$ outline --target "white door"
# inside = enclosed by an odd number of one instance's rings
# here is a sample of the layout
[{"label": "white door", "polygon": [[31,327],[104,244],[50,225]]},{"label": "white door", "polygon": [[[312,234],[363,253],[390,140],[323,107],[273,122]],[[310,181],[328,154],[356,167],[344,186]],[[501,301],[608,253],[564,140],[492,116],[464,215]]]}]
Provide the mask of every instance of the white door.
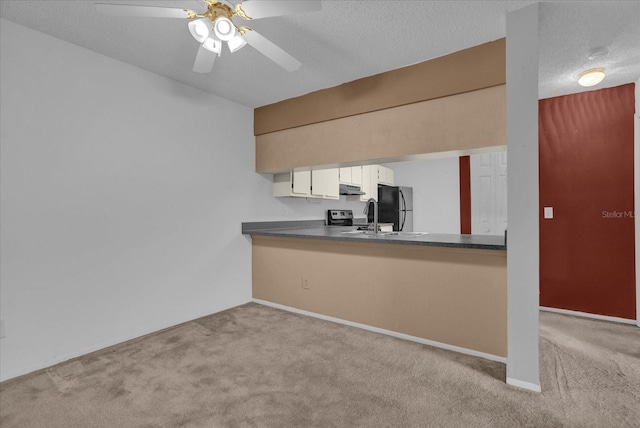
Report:
[{"label": "white door", "polygon": [[507,152],[496,152],[476,155],[472,155],[470,160],[471,176],[471,218],[472,222],[471,233],[483,235],[503,235],[507,224],[506,186],[507,180]]}]

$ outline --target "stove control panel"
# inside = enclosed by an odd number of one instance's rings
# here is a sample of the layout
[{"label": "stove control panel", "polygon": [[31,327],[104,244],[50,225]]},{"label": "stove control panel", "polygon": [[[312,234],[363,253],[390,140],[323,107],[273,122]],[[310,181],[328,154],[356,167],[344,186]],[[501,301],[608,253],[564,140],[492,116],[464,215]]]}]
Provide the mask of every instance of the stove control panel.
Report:
[{"label": "stove control panel", "polygon": [[351,226],[353,223],[353,210],[328,210],[327,215],[327,225],[336,225]]}]

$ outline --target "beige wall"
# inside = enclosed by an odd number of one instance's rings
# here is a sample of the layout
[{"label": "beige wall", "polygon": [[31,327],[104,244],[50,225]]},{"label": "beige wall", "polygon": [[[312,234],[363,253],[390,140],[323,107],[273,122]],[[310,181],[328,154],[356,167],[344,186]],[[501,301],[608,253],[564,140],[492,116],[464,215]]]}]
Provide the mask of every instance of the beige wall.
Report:
[{"label": "beige wall", "polygon": [[448,96],[504,84],[506,80],[506,43],[505,38],[455,52],[441,57],[353,81],[255,109],[254,114],[254,136],[281,130],[322,122]]},{"label": "beige wall", "polygon": [[280,131],[256,136],[256,171],[275,173],[293,168],[324,165],[333,166],[345,163],[365,161],[375,162],[381,160],[430,153],[454,151],[467,151],[489,147],[506,145],[506,84],[436,99]]},{"label": "beige wall", "polygon": [[[296,239],[253,236],[253,297],[287,306],[503,357],[507,355],[506,251],[476,250],[421,246]],[[303,278],[307,281],[308,289],[302,288]]]},{"label": "beige wall", "polygon": [[254,133],[256,137],[256,172],[273,173],[288,171],[295,168],[328,167],[406,160],[418,155],[435,154],[455,156],[475,150],[506,145],[506,43],[504,38],[410,66],[361,79],[259,108],[254,110]]}]

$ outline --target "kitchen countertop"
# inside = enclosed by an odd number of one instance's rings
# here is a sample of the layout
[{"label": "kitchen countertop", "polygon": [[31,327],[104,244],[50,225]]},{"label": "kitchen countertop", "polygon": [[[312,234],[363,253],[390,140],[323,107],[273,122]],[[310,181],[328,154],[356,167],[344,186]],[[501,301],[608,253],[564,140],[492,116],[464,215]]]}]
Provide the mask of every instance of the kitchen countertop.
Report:
[{"label": "kitchen countertop", "polygon": [[351,226],[324,226],[324,220],[309,220],[306,221],[242,223],[242,233],[250,235],[272,236],[294,238],[331,240],[355,242],[428,246],[498,250],[506,251],[505,237],[498,235],[473,235],[428,233],[420,235],[407,235],[381,232],[377,234],[343,233],[357,231],[357,225]]}]

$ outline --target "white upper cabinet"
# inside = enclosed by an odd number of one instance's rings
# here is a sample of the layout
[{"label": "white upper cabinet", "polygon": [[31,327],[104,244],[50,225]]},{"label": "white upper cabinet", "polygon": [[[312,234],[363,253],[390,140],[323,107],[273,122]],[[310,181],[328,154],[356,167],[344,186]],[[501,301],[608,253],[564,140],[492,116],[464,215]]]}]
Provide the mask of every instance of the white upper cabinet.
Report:
[{"label": "white upper cabinet", "polygon": [[381,184],[392,186],[394,185],[394,172],[391,168],[383,167],[385,166],[376,165],[377,169],[378,175],[377,174],[378,183]]},{"label": "white upper cabinet", "polygon": [[333,168],[331,169],[315,170],[311,171],[311,186],[312,190],[311,192],[312,196],[327,199],[339,199],[339,168]]},{"label": "white upper cabinet", "polygon": [[346,184],[360,186],[362,185],[362,166],[356,166],[352,167],[347,167],[339,168],[339,182]]},{"label": "white upper cabinet", "polygon": [[354,170],[352,170],[352,184],[358,185],[365,194],[358,196],[348,196],[348,200],[355,200],[366,201],[371,198],[377,199],[378,194],[377,190],[379,184],[390,185],[394,185],[394,172],[392,169],[378,165],[365,165],[359,168],[357,180],[360,182],[356,182]]},{"label": "white upper cabinet", "polygon": [[372,197],[377,201],[377,171],[376,166],[372,165],[366,165],[361,167],[361,190],[365,193],[362,195],[348,198],[352,198],[356,200],[364,201],[368,201]]},{"label": "white upper cabinet", "polygon": [[346,197],[350,200],[366,201],[372,197],[377,200],[377,190],[378,184],[393,185],[393,170],[379,165],[358,166],[341,168],[322,169],[310,171],[300,171],[284,173],[274,175],[273,192],[273,197],[298,197],[332,199],[336,200],[340,198],[339,187],[341,183],[359,186],[365,194]]},{"label": "white upper cabinet", "polygon": [[342,183],[348,184],[352,184],[352,167],[345,167],[343,168],[339,168],[339,182]]},{"label": "white upper cabinet", "polygon": [[301,171],[293,173],[293,180],[292,193],[298,195],[303,195],[307,196],[310,194],[311,184],[311,176],[310,171]]},{"label": "white upper cabinet", "polygon": [[358,166],[354,167],[351,167],[351,182],[353,185],[362,186],[363,181],[362,178],[362,166]]},{"label": "white upper cabinet", "polygon": [[[377,174],[375,182],[376,182],[375,187],[373,185],[374,180],[372,180],[373,172],[373,166],[367,165],[362,167],[362,183],[361,190],[365,193],[358,198],[362,201],[366,201],[372,197],[377,200]],[[371,190],[375,188],[376,189],[375,194]]]},{"label": "white upper cabinet", "polygon": [[312,197],[311,192],[311,171],[298,171],[296,172],[291,172],[274,175],[273,186],[273,197]]}]

